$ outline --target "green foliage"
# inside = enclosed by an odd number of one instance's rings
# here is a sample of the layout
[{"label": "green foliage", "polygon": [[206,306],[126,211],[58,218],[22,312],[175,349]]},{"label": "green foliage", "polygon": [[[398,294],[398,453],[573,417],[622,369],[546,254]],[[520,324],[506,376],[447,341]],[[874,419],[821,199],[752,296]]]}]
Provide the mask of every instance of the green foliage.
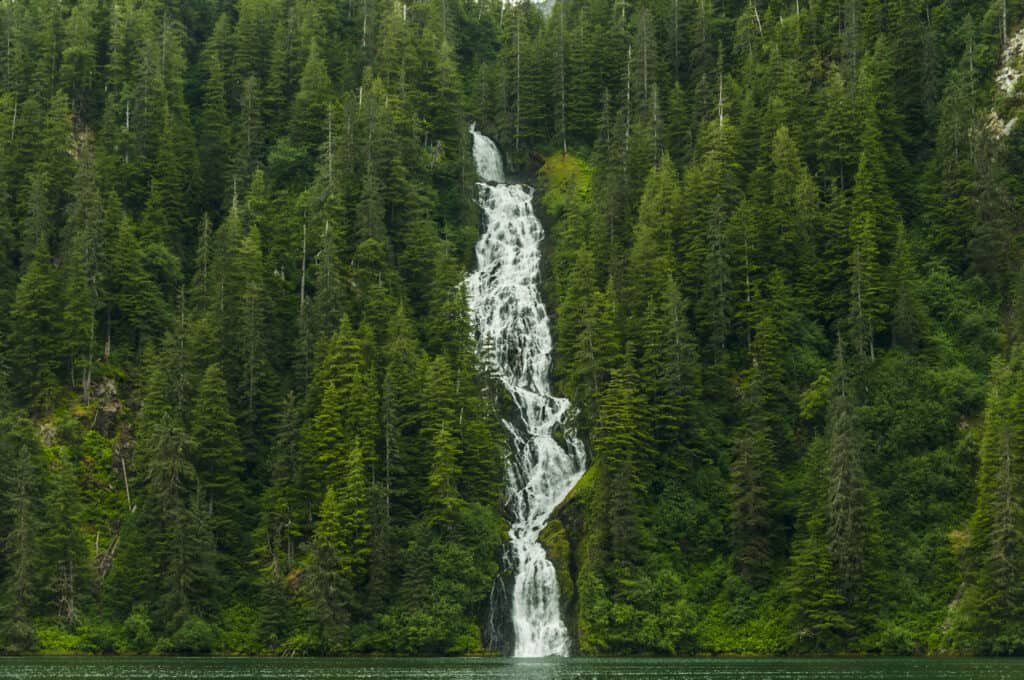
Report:
[{"label": "green foliage", "polygon": [[122,636],[124,651],[139,653],[145,653],[150,650],[154,642],[152,631],[152,623],[148,614],[143,606],[136,606],[122,624],[123,631]]},{"label": "green foliage", "polygon": [[[5,5],[0,121],[0,469],[0,644],[6,652],[479,654],[503,544],[507,399],[476,353],[463,286],[479,224],[468,123],[475,120],[506,152],[508,173],[538,187],[537,208],[547,226],[542,284],[552,329],[552,382],[575,405],[573,424],[594,463],[543,533],[558,572],[566,620],[582,654],[1020,653],[1023,648],[1020,388],[1024,295],[1020,222],[1024,141],[1019,99],[994,83],[1004,39],[1001,9],[976,1],[925,5],[556,1],[547,17],[534,3],[348,3],[245,0],[221,7],[78,1],[58,11],[37,1]],[[1006,38],[1021,18],[1010,6]]]},{"label": "green foliage", "polygon": [[247,503],[243,477],[244,467],[244,452],[229,404],[227,384],[218,364],[211,364],[204,373],[196,389],[195,403],[192,421],[192,434],[196,449],[196,474],[205,497],[199,499],[200,505],[205,505],[210,527],[220,555],[226,563],[220,569],[224,575],[231,576],[239,560],[250,552],[245,530]]},{"label": "green foliage", "polygon": [[218,633],[215,627],[198,616],[192,616],[185,620],[181,625],[171,636],[157,641],[156,649],[157,653],[174,653],[190,655],[209,653],[213,650],[217,640]]},{"label": "green foliage", "polygon": [[258,611],[246,604],[237,604],[225,610],[222,616],[220,635],[215,650],[230,653],[252,655],[258,655],[263,647],[260,625],[260,617]]},{"label": "green foliage", "polygon": [[67,654],[76,651],[81,650],[83,646],[81,638],[77,635],[68,632],[57,626],[44,626],[37,629],[38,643],[41,651],[56,654]]},{"label": "green foliage", "polygon": [[837,357],[832,382],[832,396],[827,421],[827,444],[828,466],[825,514],[826,520],[826,533],[832,570],[835,575],[839,592],[846,599],[852,599],[859,589],[866,570],[869,524],[870,501],[863,465],[862,444],[854,414],[853,395],[853,381],[847,369],[843,343],[837,345]]},{"label": "green foliage", "polygon": [[1021,455],[1024,451],[1024,426],[1021,416],[1024,405],[1022,401],[1019,353],[1015,352],[1009,363],[997,358],[992,364],[992,383],[986,404],[984,433],[981,444],[977,503],[970,525],[971,544],[969,549],[966,588],[961,605],[958,646],[977,653],[1014,654],[1021,648],[1020,622],[1023,593],[1014,574],[1020,569],[1024,521],[1019,504]]}]

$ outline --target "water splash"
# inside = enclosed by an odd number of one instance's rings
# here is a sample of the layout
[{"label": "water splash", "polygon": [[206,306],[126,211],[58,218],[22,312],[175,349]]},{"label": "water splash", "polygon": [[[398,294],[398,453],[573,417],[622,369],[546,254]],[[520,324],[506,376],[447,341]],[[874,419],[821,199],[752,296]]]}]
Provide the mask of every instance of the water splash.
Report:
[{"label": "water splash", "polygon": [[[532,209],[532,187],[505,183],[501,157],[495,143],[472,127],[473,151],[479,177],[478,201],[484,213],[485,231],[476,245],[477,269],[467,280],[469,305],[480,347],[489,349],[485,356],[515,403],[519,418],[504,421],[512,447],[508,470],[511,524],[510,545],[515,572],[511,610],[516,657],[568,656],[571,639],[561,616],[558,583],[554,566],[548,559],[538,537],[553,511],[582,476],[586,461],[585,449],[566,422],[572,408],[569,400],[552,395],[548,376],[552,343],[547,314],[538,289],[543,228]],[[560,432],[564,446],[554,438]]]}]

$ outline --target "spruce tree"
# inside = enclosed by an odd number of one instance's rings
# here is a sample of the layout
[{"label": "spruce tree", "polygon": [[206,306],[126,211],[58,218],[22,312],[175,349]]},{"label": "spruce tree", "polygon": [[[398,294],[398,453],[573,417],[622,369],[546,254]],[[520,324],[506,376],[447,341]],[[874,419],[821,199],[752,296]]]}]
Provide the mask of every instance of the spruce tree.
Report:
[{"label": "spruce tree", "polygon": [[137,348],[143,339],[155,340],[170,326],[172,311],[152,272],[146,269],[146,255],[137,235],[135,225],[126,216],[121,218],[115,229],[110,248],[110,270],[108,282],[108,293],[111,305],[107,328],[108,337],[113,333],[115,342],[129,350]]},{"label": "spruce tree", "polygon": [[300,87],[295,97],[290,128],[291,137],[303,150],[313,150],[324,140],[327,124],[328,110],[332,87],[326,64],[321,54],[321,46],[315,40],[310,46],[300,82]]},{"label": "spruce tree", "polygon": [[732,527],[735,547],[734,564],[741,575],[752,583],[764,584],[770,577],[770,567],[777,550],[777,525],[774,513],[778,505],[778,442],[773,426],[773,397],[777,397],[779,339],[774,319],[766,314],[757,325],[752,357],[753,365],[747,373],[741,400],[742,420],[734,436],[733,460],[731,465]]},{"label": "spruce tree", "polygon": [[14,384],[20,387],[20,399],[22,403],[45,408],[54,402],[61,380],[61,346],[62,324],[60,304],[60,281],[45,238],[40,238],[35,248],[27,269],[19,281],[10,313],[11,336],[7,340],[7,350]]},{"label": "spruce tree", "polygon": [[892,292],[892,319],[891,328],[893,344],[913,351],[921,340],[926,328],[926,314],[920,296],[919,288],[920,284],[915,261],[905,226],[901,222],[897,229],[893,255],[889,270],[889,279]]},{"label": "spruce tree", "polygon": [[968,555],[959,644],[969,652],[1008,654],[1019,652],[1021,642],[1021,626],[1024,619],[1024,594],[1018,576],[1022,567],[1024,539],[1024,516],[1021,509],[1021,467],[1024,461],[1024,424],[1021,417],[1024,407],[1024,393],[1021,388],[1020,355],[1016,351],[1009,361],[998,358],[991,365],[992,383],[986,402],[984,432],[981,444],[977,502],[970,523],[970,545]]},{"label": "spruce tree", "polygon": [[105,285],[109,234],[103,202],[98,188],[92,148],[88,143],[82,143],[78,150],[79,157],[74,182],[72,202],[69,206],[64,239],[65,284],[62,292],[64,337],[63,344],[72,373],[72,381],[80,384],[86,403],[90,398],[93,364],[98,351],[99,331],[97,315],[101,307]]},{"label": "spruce tree", "polygon": [[366,572],[371,551],[370,540],[371,527],[369,502],[370,498],[370,489],[366,472],[367,465],[365,448],[357,438],[352,444],[347,457],[344,484],[339,494],[338,503],[341,516],[341,539],[345,547],[341,563],[341,575],[347,578],[356,592],[363,592],[365,584]]},{"label": "spruce tree", "polygon": [[829,555],[839,594],[849,602],[857,595],[866,575],[871,522],[871,505],[868,484],[863,468],[862,443],[855,418],[854,405],[854,383],[848,367],[841,339],[837,344],[835,364],[832,377],[832,390],[827,422],[828,477],[827,483],[825,535],[828,543]]},{"label": "spruce tree", "polygon": [[40,532],[39,548],[46,565],[42,570],[46,581],[47,609],[56,613],[56,619],[65,629],[74,630],[85,618],[89,596],[90,568],[87,545],[82,535],[83,511],[74,462],[67,450],[52,450],[48,488],[44,500],[44,530]]},{"label": "spruce tree", "polygon": [[605,524],[608,538],[608,560],[618,569],[637,565],[638,559],[636,547],[643,544],[643,513],[638,462],[647,458],[650,441],[646,410],[641,397],[636,390],[636,374],[628,361],[622,369],[612,369],[610,380],[601,397],[599,416],[594,433],[594,453],[600,474],[600,491],[604,499],[604,516],[599,519]]},{"label": "spruce tree", "polygon": [[201,499],[202,510],[210,516],[208,522],[217,544],[221,574],[230,575],[237,569],[238,561],[248,554],[248,505],[243,477],[245,466],[244,453],[235,421],[230,409],[228,387],[219,365],[211,364],[204,372],[197,388],[191,423],[191,435],[196,447],[196,472],[205,497]]},{"label": "spruce tree", "polygon": [[882,314],[885,308],[884,281],[878,259],[877,225],[874,214],[861,212],[855,216],[850,228],[851,249],[848,266],[850,284],[849,325],[854,347],[861,356],[875,357],[875,335],[879,334]]},{"label": "spruce tree", "polygon": [[351,619],[351,608],[356,596],[351,580],[343,573],[342,564],[348,547],[344,541],[343,517],[340,503],[334,487],[329,486],[320,505],[308,563],[303,576],[303,590],[309,605],[306,612],[316,626],[321,650],[328,653],[344,650]]},{"label": "spruce tree", "polygon": [[643,310],[661,287],[666,277],[672,275],[675,269],[673,254],[674,233],[681,219],[681,198],[678,180],[671,159],[665,154],[658,165],[650,171],[639,207],[639,214],[634,230],[630,255],[627,285],[630,290],[628,305],[635,310]]},{"label": "spruce tree", "polygon": [[822,515],[815,515],[808,519],[805,530],[807,534],[794,541],[789,580],[789,592],[793,602],[792,621],[796,638],[793,645],[798,649],[812,651],[841,648],[842,641],[854,628],[843,612],[847,601],[839,592],[825,535]]},{"label": "spruce tree", "polygon": [[[215,40],[217,35],[208,42],[201,59],[205,78],[202,90],[202,105],[196,137],[199,151],[199,165],[202,177],[202,191],[199,201],[204,210],[217,214],[224,203],[228,176],[229,153],[232,131],[228,108],[226,87],[220,45]],[[218,21],[219,29],[223,21]]]},{"label": "spruce tree", "polygon": [[637,365],[641,385],[648,399],[652,422],[652,433],[657,454],[654,468],[658,470],[673,470],[682,476],[691,468],[704,440],[704,423],[706,415],[701,400],[701,369],[696,340],[690,327],[687,307],[681,297],[676,281],[668,275],[662,284],[660,294],[649,302],[643,321],[642,353]]},{"label": "spruce tree", "polygon": [[431,525],[450,525],[455,522],[463,502],[458,493],[457,482],[460,471],[458,465],[459,453],[455,439],[449,431],[446,424],[442,423],[433,437],[432,442],[433,455],[432,464],[428,478],[428,492],[431,506],[429,510],[428,520]]},{"label": "spruce tree", "polygon": [[7,530],[4,540],[4,573],[2,598],[0,604],[4,623],[0,629],[5,649],[16,654],[34,650],[37,642],[34,622],[39,594],[38,570],[42,566],[41,535],[44,528],[40,523],[42,513],[38,503],[44,490],[43,464],[39,445],[28,421],[8,416],[4,438],[4,461],[9,472],[3,485],[5,508],[3,525]]}]

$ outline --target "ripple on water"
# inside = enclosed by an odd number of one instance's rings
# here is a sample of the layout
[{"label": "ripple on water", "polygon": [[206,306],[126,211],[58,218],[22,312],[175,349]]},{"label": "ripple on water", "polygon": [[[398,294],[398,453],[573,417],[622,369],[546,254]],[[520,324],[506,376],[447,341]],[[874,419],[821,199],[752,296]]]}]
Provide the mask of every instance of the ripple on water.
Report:
[{"label": "ripple on water", "polygon": [[497,658],[475,659],[282,659],[59,657],[36,657],[28,658],[0,658],[0,680],[336,680],[407,680],[413,678],[427,680],[753,680],[1016,680],[1024,677],[1024,660],[1010,659],[593,659],[517,659]]}]

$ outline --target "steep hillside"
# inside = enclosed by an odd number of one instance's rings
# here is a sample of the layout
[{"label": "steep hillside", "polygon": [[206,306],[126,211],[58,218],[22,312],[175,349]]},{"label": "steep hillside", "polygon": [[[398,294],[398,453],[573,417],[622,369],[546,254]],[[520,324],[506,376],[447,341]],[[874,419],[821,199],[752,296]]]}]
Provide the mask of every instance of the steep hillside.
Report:
[{"label": "steep hillside", "polygon": [[6,651],[461,654],[488,650],[507,615],[492,596],[507,579],[506,417],[511,406],[473,329],[463,288],[481,226],[469,123],[495,139],[510,173],[537,184],[545,232],[541,283],[553,331],[553,391],[568,398],[592,465],[542,536],[558,575],[572,649],[588,654],[780,653],[1019,653],[1024,651],[1024,365],[1024,280],[1020,215],[1024,154],[1020,80],[1024,10],[1008,2],[752,2],[557,0],[550,6],[457,1],[189,0],[183,3],[28,0],[0,4],[0,249],[0,348],[5,389],[0,400],[0,638]]}]

